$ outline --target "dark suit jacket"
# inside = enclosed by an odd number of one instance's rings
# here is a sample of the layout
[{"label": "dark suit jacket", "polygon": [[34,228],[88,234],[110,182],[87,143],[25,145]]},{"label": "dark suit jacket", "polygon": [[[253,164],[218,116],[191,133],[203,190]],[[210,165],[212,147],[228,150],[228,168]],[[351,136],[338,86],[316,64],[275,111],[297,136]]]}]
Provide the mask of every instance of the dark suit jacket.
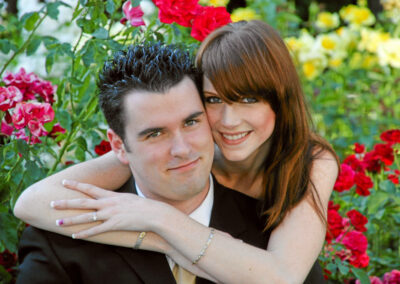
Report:
[{"label": "dark suit jacket", "polygon": [[[20,268],[17,283],[74,283],[112,283],[116,284],[151,283],[175,283],[175,281],[164,254],[114,246],[100,244],[74,239],[34,228],[29,226],[21,237],[19,250]],[[244,195],[226,188],[214,182],[214,204],[209,226],[229,233],[235,238],[241,239],[245,242],[261,248],[266,248],[268,241],[269,233],[262,233],[263,225],[255,210],[257,201]],[[306,283],[319,283],[323,280],[320,268],[314,265],[317,269],[311,272],[312,282]],[[118,191],[136,193],[131,179]],[[195,283],[212,283],[207,280],[198,277]]]}]

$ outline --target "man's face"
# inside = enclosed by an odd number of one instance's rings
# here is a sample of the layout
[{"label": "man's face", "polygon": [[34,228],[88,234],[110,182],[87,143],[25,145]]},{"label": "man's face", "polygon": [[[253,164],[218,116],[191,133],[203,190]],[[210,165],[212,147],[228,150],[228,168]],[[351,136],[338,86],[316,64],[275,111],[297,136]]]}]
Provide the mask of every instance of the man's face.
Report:
[{"label": "man's face", "polygon": [[173,205],[177,202],[186,201],[204,194],[207,190],[209,183],[209,178],[213,157],[213,142],[208,122],[201,100],[194,82],[186,76],[181,82],[171,88],[165,93],[155,93],[144,91],[134,91],[126,96],[124,102],[126,138],[124,142],[125,147],[124,155],[129,164],[136,181],[139,187],[146,197],[166,202]]}]

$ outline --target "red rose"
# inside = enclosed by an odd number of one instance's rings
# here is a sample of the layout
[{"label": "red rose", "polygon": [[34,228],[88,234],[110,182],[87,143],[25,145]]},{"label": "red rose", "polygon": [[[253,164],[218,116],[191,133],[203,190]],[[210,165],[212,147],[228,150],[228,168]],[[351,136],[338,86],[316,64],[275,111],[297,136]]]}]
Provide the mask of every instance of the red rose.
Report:
[{"label": "red rose", "polygon": [[6,111],[11,108],[15,107],[15,105],[23,100],[23,96],[21,92],[17,87],[13,86],[10,86],[6,88],[4,87],[0,87],[0,110],[2,111]]},{"label": "red rose", "polygon": [[343,163],[348,165],[355,171],[364,171],[366,167],[366,164],[361,161],[353,154],[345,158],[345,159],[343,162]]},{"label": "red rose", "polygon": [[347,233],[346,233],[341,241],[345,246],[346,247],[352,251],[352,253],[357,252],[360,254],[362,254],[366,252],[368,245],[368,241],[367,239],[361,232],[357,231],[351,231]]},{"label": "red rose", "polygon": [[334,204],[333,201],[330,200],[328,203],[328,210],[334,210],[338,211],[340,209],[340,205],[338,204]]},{"label": "red rose", "polygon": [[349,259],[349,263],[355,267],[358,268],[363,268],[368,266],[369,262],[369,256],[364,252],[365,253],[360,253],[356,251],[355,250]]},{"label": "red rose", "polygon": [[64,127],[61,127],[60,123],[56,123],[53,127],[51,131],[48,135],[50,137],[54,139],[55,138],[59,135],[66,132],[66,129],[62,128]]},{"label": "red rose", "polygon": [[399,284],[400,282],[400,271],[395,269],[390,272],[384,274],[383,280],[383,284]]},{"label": "red rose", "polygon": [[363,163],[368,171],[376,173],[379,173],[381,170],[381,164],[380,160],[378,156],[376,156],[374,151],[372,151],[367,153],[366,153],[363,159]]},{"label": "red rose", "polygon": [[101,156],[102,155],[106,154],[107,152],[111,151],[111,146],[109,142],[104,140],[103,140],[99,143],[101,144],[96,145],[94,150],[95,150],[96,153]]},{"label": "red rose", "polygon": [[334,186],[334,190],[341,192],[348,190],[354,185],[354,181],[355,173],[351,167],[345,164],[341,164],[341,170],[339,175]]},{"label": "red rose", "polygon": [[216,29],[225,25],[232,22],[231,21],[230,15],[227,11],[225,7],[215,7],[210,6],[206,7],[201,7],[199,10],[199,14],[194,18],[192,27],[191,36],[199,41],[203,41],[209,33]]},{"label": "red rose", "polygon": [[0,265],[6,268],[7,269],[12,267],[16,265],[17,263],[17,255],[14,253],[12,253],[7,250],[3,251],[5,252],[0,253]]},{"label": "red rose", "polygon": [[178,0],[154,0],[154,4],[159,8],[159,18],[161,22],[169,24],[175,22],[181,26],[190,27],[192,26],[192,21],[196,15],[198,11],[198,0],[184,0],[186,1]]},{"label": "red rose", "polygon": [[400,143],[400,129],[393,129],[383,132],[380,136],[380,138],[384,141],[390,144]]},{"label": "red rose", "polygon": [[363,232],[367,230],[364,225],[368,223],[368,219],[366,217],[356,210],[353,209],[353,210],[348,211],[346,215],[350,218],[351,223],[355,228],[358,231]]},{"label": "red rose", "polygon": [[355,143],[354,146],[354,152],[358,154],[360,154],[364,152],[365,150],[365,146],[361,144],[357,143]]},{"label": "red rose", "polygon": [[376,157],[377,157],[387,166],[389,166],[393,164],[394,160],[394,152],[392,147],[388,144],[378,144],[374,146],[374,150]]},{"label": "red rose", "polygon": [[388,180],[392,181],[393,183],[397,185],[398,183],[399,185],[399,176],[398,176],[394,174],[389,174],[388,176]]},{"label": "red rose", "polygon": [[374,184],[373,183],[371,178],[367,176],[362,172],[358,172],[355,176],[354,178],[356,185],[356,193],[357,193],[362,196],[366,196],[370,195],[369,189],[373,187]]},{"label": "red rose", "polygon": [[335,210],[331,209],[329,210],[328,211],[328,230],[326,234],[326,240],[329,242],[334,238],[338,237],[341,233],[344,227],[343,228],[342,216]]}]

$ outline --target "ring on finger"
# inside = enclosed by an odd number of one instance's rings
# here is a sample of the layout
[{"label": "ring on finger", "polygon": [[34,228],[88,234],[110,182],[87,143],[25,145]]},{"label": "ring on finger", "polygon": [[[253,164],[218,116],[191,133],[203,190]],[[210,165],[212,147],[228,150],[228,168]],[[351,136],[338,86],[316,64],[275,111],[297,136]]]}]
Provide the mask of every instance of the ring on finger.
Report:
[{"label": "ring on finger", "polygon": [[93,222],[97,221],[97,214],[98,213],[94,212],[93,211],[91,219]]}]

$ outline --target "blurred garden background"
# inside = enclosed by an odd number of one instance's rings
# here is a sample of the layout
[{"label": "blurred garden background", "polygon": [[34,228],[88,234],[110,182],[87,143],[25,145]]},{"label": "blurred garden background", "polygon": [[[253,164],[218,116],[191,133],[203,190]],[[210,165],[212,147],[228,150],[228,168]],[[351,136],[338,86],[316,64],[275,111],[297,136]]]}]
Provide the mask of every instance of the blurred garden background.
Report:
[{"label": "blurred garden background", "polygon": [[400,19],[400,0],[353,1],[269,0],[141,0],[124,1],[120,0],[68,0],[62,1],[0,0],[0,259],[0,283],[14,283],[16,274],[18,237],[26,225],[13,216],[12,209],[19,194],[32,183],[68,166],[103,154],[110,150],[105,134],[107,126],[97,104],[95,80],[105,58],[125,45],[144,40],[158,40],[168,43],[185,43],[194,54],[205,36],[216,28],[232,21],[259,19],[269,23],[280,32],[292,54],[302,80],[316,130],[331,143],[341,159],[341,173],[337,181],[328,212],[329,231],[319,259],[329,283],[400,283]]}]

